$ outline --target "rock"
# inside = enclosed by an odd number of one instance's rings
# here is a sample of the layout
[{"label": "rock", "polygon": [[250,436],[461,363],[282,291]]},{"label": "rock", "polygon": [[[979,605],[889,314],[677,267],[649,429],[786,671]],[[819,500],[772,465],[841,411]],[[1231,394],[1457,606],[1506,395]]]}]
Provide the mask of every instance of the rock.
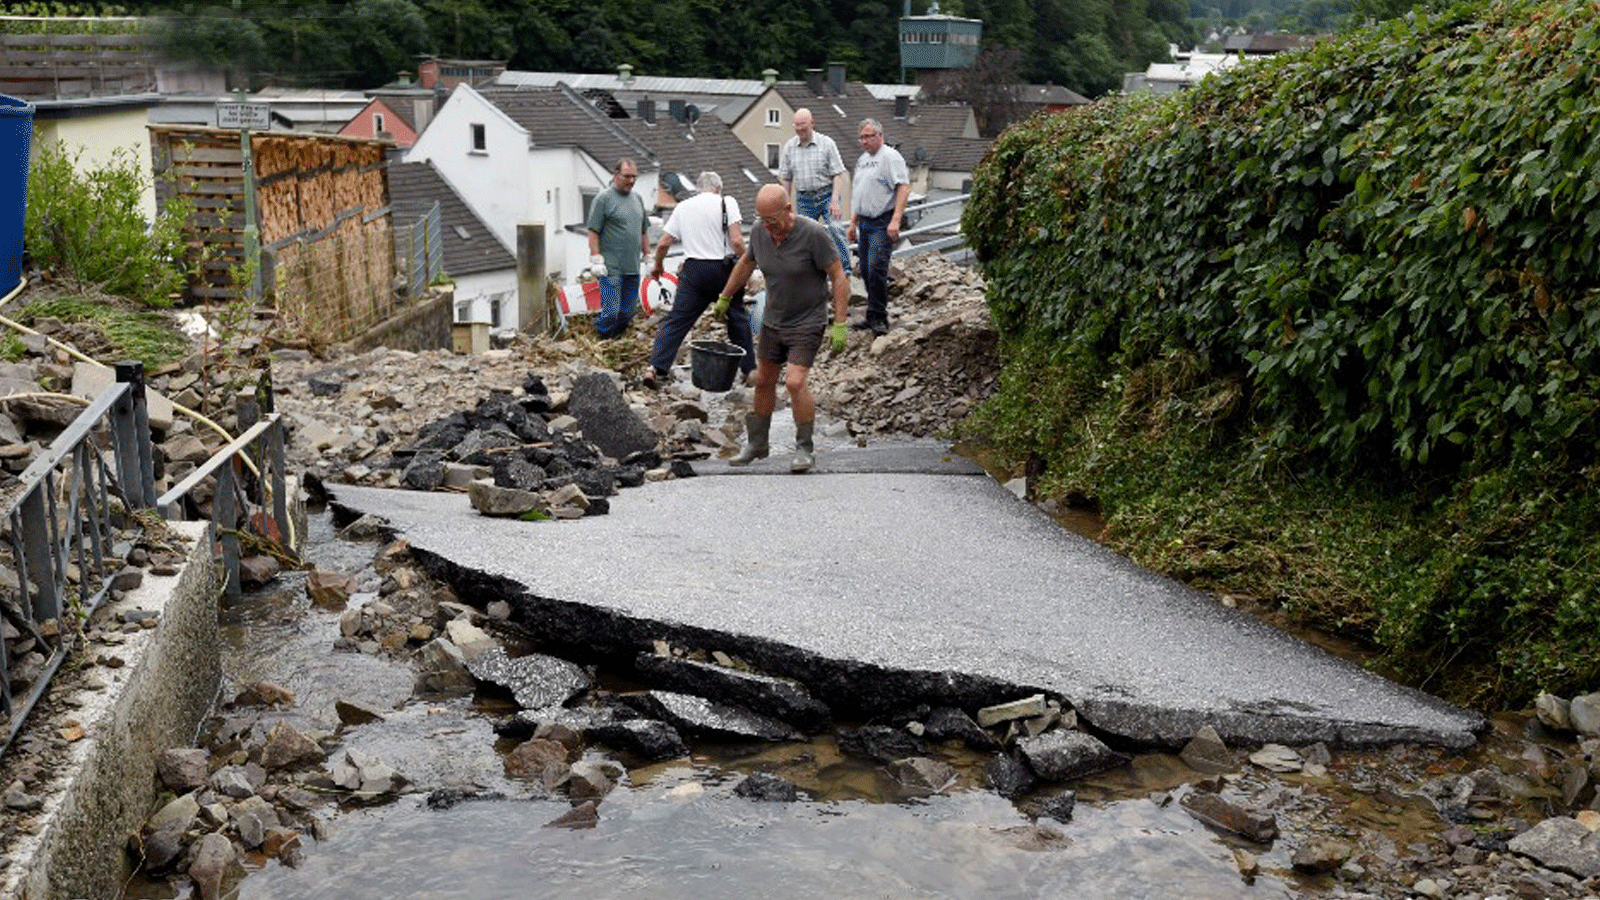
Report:
[{"label": "rock", "polygon": [[312,603],[320,608],[336,611],[345,610],[351,595],[356,589],[355,578],[343,573],[315,568],[306,577],[306,592]]},{"label": "rock", "polygon": [[405,783],[405,779],[389,766],[376,757],[353,749],[346,749],[343,755],[332,768],[331,775],[334,784],[351,792],[357,800],[372,800],[391,794]]},{"label": "rock", "polygon": [[548,509],[548,503],[542,494],[527,490],[499,487],[489,481],[473,481],[468,489],[469,502],[473,509],[486,516],[510,517],[533,513],[543,513]]},{"label": "rock", "polygon": [[1248,881],[1254,879],[1259,873],[1260,869],[1259,862],[1255,855],[1241,848],[1232,848],[1232,855],[1236,866],[1241,876]]},{"label": "rock", "polygon": [[565,747],[553,741],[537,738],[521,743],[506,755],[502,761],[507,778],[536,781],[548,790],[553,790],[567,773],[569,768]]},{"label": "rock", "polygon": [[1202,791],[1191,791],[1180,798],[1180,805],[1194,817],[1203,823],[1243,836],[1259,843],[1266,843],[1276,837],[1278,832],[1275,815],[1243,807],[1230,802],[1213,793]]},{"label": "rock", "polygon": [[1553,731],[1564,733],[1573,731],[1569,710],[1569,700],[1551,694],[1542,692],[1536,697],[1535,710],[1538,721]]},{"label": "rock", "polygon": [[584,670],[573,663],[551,656],[533,653],[511,659],[502,647],[494,647],[468,660],[467,669],[476,679],[509,689],[522,709],[538,709],[563,705],[568,700],[589,689],[594,683]]},{"label": "rock", "polygon": [[242,799],[255,793],[257,786],[253,784],[242,766],[231,765],[220,768],[211,775],[207,783],[214,792],[223,796],[236,799]]},{"label": "rock", "polygon": [[244,585],[258,587],[266,584],[276,577],[281,571],[281,565],[275,557],[263,554],[258,554],[242,557],[239,561],[239,572],[241,581]]},{"label": "rock", "polygon": [[143,829],[144,833],[171,832],[182,833],[188,829],[199,814],[200,805],[195,794],[191,792],[180,796],[171,800],[149,818],[144,824]]},{"label": "rock", "polygon": [[1016,744],[1019,754],[1040,779],[1057,782],[1071,780],[1121,765],[1128,760],[1127,756],[1112,750],[1102,742],[1085,732],[1061,730],[1035,737],[1020,739]]},{"label": "rock", "polygon": [[136,589],[142,585],[144,574],[143,570],[132,564],[121,569],[113,575],[110,585],[110,589],[124,592]]},{"label": "rock", "polygon": [[804,686],[794,681],[686,659],[641,652],[636,659],[635,666],[650,684],[740,706],[760,714],[786,722],[810,734],[824,729],[831,723],[831,714],[827,706],[810,695]]},{"label": "rock", "polygon": [[1180,756],[1187,765],[1199,772],[1210,774],[1220,774],[1238,771],[1238,764],[1232,753],[1212,726],[1207,725],[1202,727],[1180,752]]},{"label": "rock", "polygon": [[484,653],[498,648],[498,643],[486,632],[479,628],[466,616],[458,616],[447,623],[445,629],[448,640],[457,647],[466,659],[472,659]]},{"label": "rock", "polygon": [[919,756],[915,756],[894,761],[888,766],[889,773],[901,786],[915,793],[942,793],[956,783],[957,777],[953,768],[948,763]]},{"label": "rock", "polygon": [[547,823],[543,827],[555,827],[571,829],[586,829],[596,827],[599,819],[597,802],[593,800],[588,800],[553,820]]},{"label": "rock", "polygon": [[758,802],[796,802],[800,796],[798,790],[792,782],[768,773],[756,772],[741,780],[734,788],[734,795]]},{"label": "rock", "polygon": [[319,762],[324,759],[325,753],[315,741],[286,722],[279,721],[272,726],[261,749],[260,764],[268,770],[287,768],[306,763]]},{"label": "rock", "polygon": [[443,484],[445,476],[445,453],[439,450],[425,450],[417,453],[403,471],[401,478],[403,484],[410,489],[429,491],[436,490]]},{"label": "rock", "polygon": [[597,726],[586,731],[585,736],[592,740],[622,752],[630,753],[649,761],[686,757],[689,752],[677,730],[667,723],[651,719],[632,719]]},{"label": "rock", "polygon": [[1291,748],[1276,744],[1266,744],[1248,757],[1252,763],[1273,772],[1286,773],[1299,772],[1303,767],[1303,761],[1298,753]]},{"label": "rock", "polygon": [[918,739],[905,730],[879,725],[870,725],[842,732],[838,736],[838,745],[841,752],[854,756],[866,758],[885,764],[924,753],[924,747]]},{"label": "rock", "polygon": [[245,872],[232,843],[222,834],[214,832],[202,836],[193,848],[192,859],[187,871],[201,900],[221,900],[244,876]]},{"label": "rock", "polygon": [[208,773],[209,758],[206,751],[198,748],[176,748],[162,751],[157,760],[157,774],[163,785],[179,793],[184,793],[194,790],[205,783]]},{"label": "rock", "polygon": [[584,436],[606,455],[618,459],[623,459],[634,453],[654,449],[658,440],[655,431],[633,411],[608,374],[594,373],[575,379],[567,406],[568,414],[575,418]]},{"label": "rock", "polygon": [[1340,840],[1329,838],[1317,838],[1295,849],[1291,857],[1291,864],[1296,871],[1312,874],[1322,874],[1336,870],[1350,857],[1354,849],[1350,844]]},{"label": "rock", "polygon": [[167,831],[160,831],[141,836],[136,834],[130,838],[130,845],[137,857],[142,859],[142,869],[153,874],[162,874],[168,872],[181,857],[185,849],[184,836],[183,832]]},{"label": "rock", "polygon": [[466,693],[473,690],[476,683],[466,668],[466,657],[458,647],[448,640],[437,638],[424,645],[419,652],[417,663],[419,671],[416,688],[423,693],[442,694]]},{"label": "rock", "polygon": [[581,761],[572,764],[564,776],[558,782],[557,787],[564,790],[572,800],[600,800],[614,789],[615,782],[608,772],[606,766],[593,762]]},{"label": "rock", "polygon": [[803,740],[803,735],[781,722],[731,705],[718,703],[691,695],[665,691],[650,691],[623,695],[620,700],[647,716],[665,721],[680,732],[716,739],[781,741]]},{"label": "rock", "polygon": [[986,764],[985,773],[991,785],[999,795],[1013,800],[1035,787],[1037,780],[1027,765],[1018,758],[1009,754],[997,754]]},{"label": "rock", "polygon": [[1584,736],[1592,738],[1600,737],[1600,692],[1573,697],[1569,705],[1569,712],[1572,728]]},{"label": "rock", "polygon": [[1038,816],[1054,819],[1064,823],[1070,821],[1075,810],[1076,798],[1075,792],[1071,790],[1065,790],[1053,795],[1042,801],[1038,808]]},{"label": "rock", "polygon": [[379,713],[354,702],[345,700],[336,700],[335,705],[335,711],[341,723],[347,726],[353,726],[384,721],[384,717]]},{"label": "rock", "polygon": [[1561,816],[1546,819],[1510,840],[1508,846],[1511,851],[1531,858],[1543,866],[1568,873],[1578,878],[1590,878],[1600,875],[1600,832],[1592,831],[1574,818]]},{"label": "rock", "polygon": [[992,706],[979,710],[976,721],[980,726],[989,727],[999,723],[1016,719],[1030,718],[1043,715],[1047,710],[1044,694],[1036,694],[1030,697],[1004,704]]},{"label": "rock", "polygon": [[251,796],[234,805],[230,811],[230,820],[237,830],[242,844],[248,849],[259,848],[269,827],[277,827],[280,823],[275,810],[270,803],[258,796]]},{"label": "rock", "polygon": [[953,707],[941,707],[932,710],[924,719],[924,735],[927,739],[936,741],[951,740],[960,740],[970,749],[982,752],[997,750],[1000,745],[990,733],[986,731],[964,712]]},{"label": "rock", "polygon": [[261,844],[261,852],[268,858],[287,858],[295,851],[299,850],[302,845],[300,834],[292,828],[281,826],[275,826],[267,829]]},{"label": "rock", "polygon": [[339,535],[345,539],[358,540],[382,538],[388,523],[380,517],[369,514],[362,516],[340,529]]}]

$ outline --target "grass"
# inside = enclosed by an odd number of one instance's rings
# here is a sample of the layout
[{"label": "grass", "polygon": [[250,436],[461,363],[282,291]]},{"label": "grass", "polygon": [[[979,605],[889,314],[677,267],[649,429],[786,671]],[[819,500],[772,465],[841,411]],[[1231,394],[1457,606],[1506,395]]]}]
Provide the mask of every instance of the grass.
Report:
[{"label": "grass", "polygon": [[61,295],[30,301],[24,310],[35,320],[46,317],[55,318],[67,323],[84,323],[94,326],[112,349],[115,359],[100,361],[109,363],[124,359],[139,360],[149,371],[182,360],[191,350],[188,338],[160,313],[122,308],[109,299],[78,295]]}]

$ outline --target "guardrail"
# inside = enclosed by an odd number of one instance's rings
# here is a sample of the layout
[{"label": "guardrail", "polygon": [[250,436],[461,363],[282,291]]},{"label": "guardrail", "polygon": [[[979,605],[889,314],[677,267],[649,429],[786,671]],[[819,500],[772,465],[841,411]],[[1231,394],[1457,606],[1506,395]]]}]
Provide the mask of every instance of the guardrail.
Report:
[{"label": "guardrail", "polygon": [[285,469],[285,429],[279,414],[273,411],[270,378],[265,375],[255,391],[242,394],[236,401],[237,421],[245,431],[153,502],[163,518],[182,521],[200,512],[201,504],[194,495],[207,478],[215,477],[210,499],[210,538],[221,547],[221,561],[225,571],[224,595],[232,599],[241,595],[241,535],[249,535],[264,549],[280,552],[294,542],[284,540],[282,529],[289,527]]},{"label": "guardrail", "polygon": [[[17,587],[0,588],[1,615],[34,645],[20,662],[31,670],[35,653],[43,658],[36,672],[14,671],[4,641],[0,641],[0,709],[6,717],[4,752],[76,643],[77,628],[103,601],[127,550],[118,543],[119,526],[113,514],[112,494],[120,494],[124,513],[147,508],[154,502],[153,460],[142,366],[136,362],[116,365],[117,383],[97,396],[20,476],[21,493],[4,516]],[[11,696],[13,676],[31,675],[31,683],[21,698]],[[107,443],[117,472],[113,481],[104,453]]]},{"label": "guardrail", "polygon": [[[905,257],[930,252],[950,252],[965,249],[965,235],[961,232],[960,215],[970,197],[970,193],[938,200],[908,204],[902,216],[902,221],[914,223],[910,229],[903,229],[900,233],[901,246],[892,251],[891,257]],[[930,223],[924,221],[928,210],[954,207],[954,216]],[[915,236],[937,234],[944,236],[920,242],[909,240]]]}]

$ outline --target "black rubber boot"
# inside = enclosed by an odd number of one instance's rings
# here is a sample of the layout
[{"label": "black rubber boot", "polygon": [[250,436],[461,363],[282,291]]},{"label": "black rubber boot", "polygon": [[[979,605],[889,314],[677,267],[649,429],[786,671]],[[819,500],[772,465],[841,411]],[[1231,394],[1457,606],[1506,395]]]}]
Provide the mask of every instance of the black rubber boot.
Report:
[{"label": "black rubber boot", "polygon": [[791,472],[796,473],[808,472],[814,464],[813,432],[814,422],[796,423],[795,455],[791,465]]},{"label": "black rubber boot", "polygon": [[747,442],[738,455],[728,461],[731,466],[745,466],[758,459],[766,458],[769,454],[769,445],[768,438],[771,420],[771,414],[761,415],[751,413],[746,416]]}]

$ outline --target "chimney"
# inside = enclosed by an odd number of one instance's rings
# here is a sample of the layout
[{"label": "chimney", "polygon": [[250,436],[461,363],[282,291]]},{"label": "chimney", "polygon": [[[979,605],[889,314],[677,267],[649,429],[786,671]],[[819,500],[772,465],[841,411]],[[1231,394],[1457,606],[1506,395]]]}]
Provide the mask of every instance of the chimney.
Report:
[{"label": "chimney", "polygon": [[815,68],[808,68],[806,71],[805,80],[808,87],[813,95],[819,97],[823,96],[823,70]]},{"label": "chimney", "polygon": [[439,64],[437,59],[430,59],[421,63],[418,70],[419,82],[423,88],[432,89],[436,86],[439,76]]},{"label": "chimney", "polygon": [[830,89],[837,95],[842,96],[846,94],[845,83],[846,65],[842,63],[830,63],[828,67],[828,81]]},{"label": "chimney", "polygon": [[411,72],[404,70],[402,70],[397,73],[397,83],[402,86],[410,86],[412,79]]},{"label": "chimney", "polygon": [[651,125],[656,124],[656,106],[655,101],[647,97],[638,100],[636,106],[636,114],[638,118]]},{"label": "chimney", "polygon": [[631,64],[623,63],[618,66],[617,78],[625,86],[631,84],[633,80],[632,68]]},{"label": "chimney", "polygon": [[767,68],[762,71],[763,88],[770,88],[775,84],[778,75],[778,71],[772,68]]},{"label": "chimney", "polygon": [[685,105],[685,101],[681,99],[671,99],[669,102],[669,112],[672,119],[680,123],[685,121],[685,116],[684,111]]},{"label": "chimney", "polygon": [[894,97],[894,117],[897,119],[904,119],[908,116],[910,101],[910,96],[901,94]]}]

